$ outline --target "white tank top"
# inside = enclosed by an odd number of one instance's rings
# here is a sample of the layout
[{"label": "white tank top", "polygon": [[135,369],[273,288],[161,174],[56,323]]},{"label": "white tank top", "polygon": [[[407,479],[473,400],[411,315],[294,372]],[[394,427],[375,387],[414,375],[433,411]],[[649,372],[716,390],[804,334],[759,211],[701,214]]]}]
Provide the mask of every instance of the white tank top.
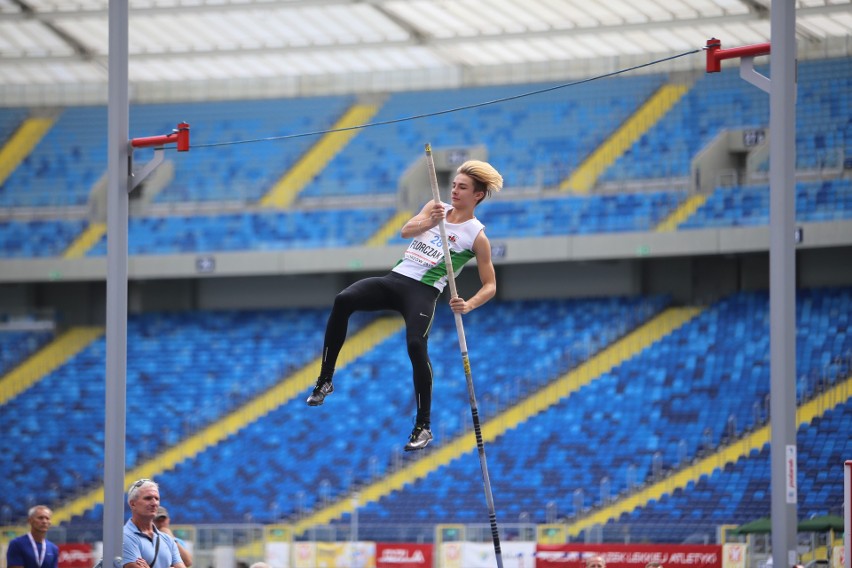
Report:
[{"label": "white tank top", "polygon": [[[402,258],[391,270],[437,288],[441,292],[447,284],[447,274],[439,226],[436,226],[413,238]],[[458,275],[466,263],[475,256],[472,249],[475,239],[485,227],[476,217],[459,224],[450,223],[445,220],[445,226],[454,274]],[[447,214],[453,208],[450,204],[442,203]]]}]

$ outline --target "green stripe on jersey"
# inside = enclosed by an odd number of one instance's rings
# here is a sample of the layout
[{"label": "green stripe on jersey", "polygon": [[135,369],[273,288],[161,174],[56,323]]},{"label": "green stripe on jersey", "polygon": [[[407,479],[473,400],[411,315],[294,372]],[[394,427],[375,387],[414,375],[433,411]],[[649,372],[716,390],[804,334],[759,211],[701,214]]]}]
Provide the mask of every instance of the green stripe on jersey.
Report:
[{"label": "green stripe on jersey", "polygon": [[[447,274],[446,267],[446,263],[442,261],[427,271],[421,279],[422,283],[433,285]],[[450,252],[454,274],[457,274],[466,263],[476,255],[470,250],[466,250],[458,253],[451,251]]]}]

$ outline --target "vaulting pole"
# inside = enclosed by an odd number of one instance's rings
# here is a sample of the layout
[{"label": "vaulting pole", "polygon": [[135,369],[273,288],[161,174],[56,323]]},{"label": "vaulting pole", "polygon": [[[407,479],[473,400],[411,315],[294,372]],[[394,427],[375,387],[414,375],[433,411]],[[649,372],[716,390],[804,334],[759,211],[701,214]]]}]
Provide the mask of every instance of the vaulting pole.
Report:
[{"label": "vaulting pole", "polygon": [[[485,493],[491,527],[493,544],[498,568],[503,568],[502,556],[495,510],[480,423],[464,330],[461,315],[454,312],[456,326],[466,379],[476,441],[482,474]],[[443,249],[451,298],[457,297],[454,273],[446,232],[444,218],[439,221],[439,228]],[[425,146],[427,167],[429,172],[433,199],[437,202],[441,201],[435,166],[430,143]]]}]

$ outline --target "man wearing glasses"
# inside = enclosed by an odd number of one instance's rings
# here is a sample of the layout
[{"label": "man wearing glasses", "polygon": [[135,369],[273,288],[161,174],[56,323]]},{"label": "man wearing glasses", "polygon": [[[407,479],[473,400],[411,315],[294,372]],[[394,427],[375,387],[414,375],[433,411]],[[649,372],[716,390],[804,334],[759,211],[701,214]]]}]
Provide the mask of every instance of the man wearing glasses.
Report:
[{"label": "man wearing glasses", "polygon": [[130,486],[127,495],[127,500],[131,510],[131,517],[123,527],[123,568],[187,568],[181,559],[173,537],[156,529],[154,522],[160,504],[159,487],[153,480],[141,479]]}]

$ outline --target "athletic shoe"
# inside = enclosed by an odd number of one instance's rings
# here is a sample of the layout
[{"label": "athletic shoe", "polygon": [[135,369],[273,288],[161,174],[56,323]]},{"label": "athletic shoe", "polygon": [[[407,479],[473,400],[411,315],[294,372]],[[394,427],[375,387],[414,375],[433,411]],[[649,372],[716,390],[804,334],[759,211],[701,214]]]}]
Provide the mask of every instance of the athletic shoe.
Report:
[{"label": "athletic shoe", "polygon": [[425,448],[433,438],[431,431],[421,424],[416,424],[410,436],[409,441],[404,448],[407,451],[421,450]]},{"label": "athletic shoe", "polygon": [[309,406],[318,406],[323,404],[325,397],[333,393],[334,389],[331,379],[321,377],[317,379],[316,385],[311,395],[307,399],[306,401]]}]

